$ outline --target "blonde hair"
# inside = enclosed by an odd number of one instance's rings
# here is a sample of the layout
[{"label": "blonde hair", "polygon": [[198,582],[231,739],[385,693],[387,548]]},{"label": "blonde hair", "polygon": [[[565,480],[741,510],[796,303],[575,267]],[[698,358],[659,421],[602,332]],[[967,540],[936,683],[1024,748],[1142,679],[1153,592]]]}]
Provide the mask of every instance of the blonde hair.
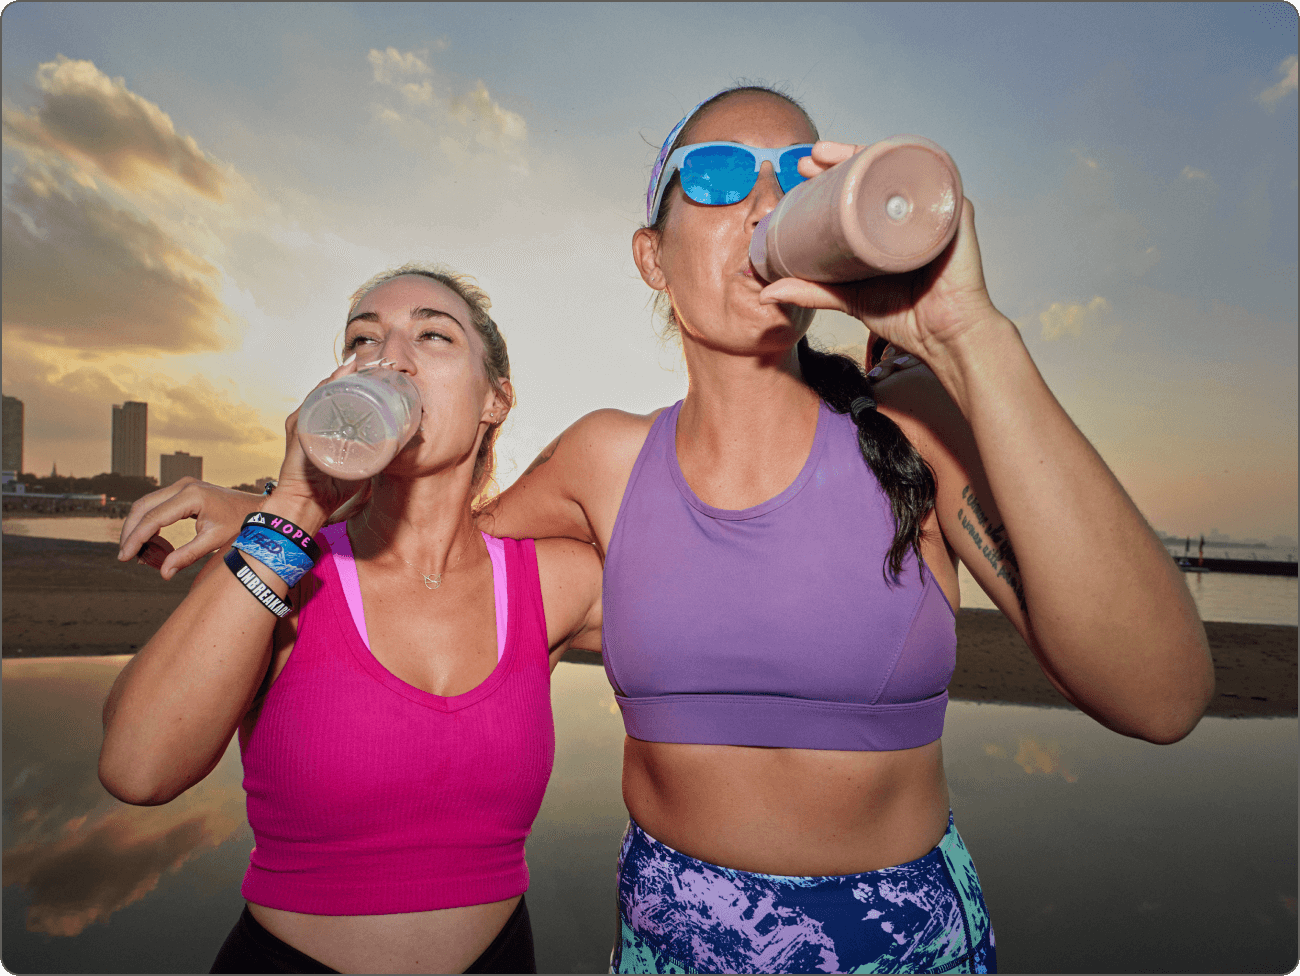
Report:
[{"label": "blonde hair", "polygon": [[[442,284],[463,300],[470,309],[470,322],[483,341],[485,350],[483,364],[490,383],[510,409],[514,404],[514,397],[502,384],[510,378],[510,364],[505,340],[489,312],[491,300],[471,276],[455,272],[443,266],[409,261],[400,267],[379,273],[368,280],[353,293],[349,301],[349,318],[364,296],[378,286],[396,278],[407,275],[423,276]],[[490,424],[479,447],[474,466],[471,484],[472,511],[476,514],[490,502],[498,491],[495,479],[495,443],[502,421]],[[367,486],[341,506],[330,518],[331,523],[345,520],[361,511],[369,501],[376,481],[373,477]]]}]

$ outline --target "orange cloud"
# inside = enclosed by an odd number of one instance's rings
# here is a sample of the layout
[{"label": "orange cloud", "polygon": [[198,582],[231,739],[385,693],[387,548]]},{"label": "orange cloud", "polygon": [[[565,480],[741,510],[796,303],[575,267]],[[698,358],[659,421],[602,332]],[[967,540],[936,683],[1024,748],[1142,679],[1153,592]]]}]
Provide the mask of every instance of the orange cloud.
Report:
[{"label": "orange cloud", "polygon": [[155,104],[130,91],[122,78],[110,79],[90,61],[75,61],[60,55],[55,60],[39,66],[34,82],[42,101],[29,111],[6,109],[2,115],[5,141],[31,150],[88,163],[122,186],[140,184],[160,173],[174,179],[198,194],[216,201],[222,200],[225,179],[219,167],[200,149],[192,137],[179,135],[170,117]]},{"label": "orange cloud", "polygon": [[28,436],[59,441],[89,440],[106,442],[109,428],[109,404],[138,399],[149,403],[149,437],[151,448],[161,440],[176,441],[183,446],[220,445],[234,448],[269,444],[276,455],[284,433],[267,425],[259,411],[236,398],[232,390],[223,389],[202,375],[187,379],[113,362],[72,363],[57,351],[20,341],[5,345],[4,386],[27,404]]}]

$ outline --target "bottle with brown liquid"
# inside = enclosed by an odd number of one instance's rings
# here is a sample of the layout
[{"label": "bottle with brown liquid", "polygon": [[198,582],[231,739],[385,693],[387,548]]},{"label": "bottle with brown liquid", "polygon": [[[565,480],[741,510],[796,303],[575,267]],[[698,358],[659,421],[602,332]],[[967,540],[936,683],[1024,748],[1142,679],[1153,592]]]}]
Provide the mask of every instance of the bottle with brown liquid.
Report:
[{"label": "bottle with brown liquid", "polygon": [[919,136],[901,135],[872,144],[837,165],[791,189],[756,227],[750,246],[750,259],[760,277],[772,282],[785,276],[830,283],[855,281],[879,275],[910,271],[929,263],[949,244],[956,232],[964,200],[960,175],[948,154],[934,142]]}]

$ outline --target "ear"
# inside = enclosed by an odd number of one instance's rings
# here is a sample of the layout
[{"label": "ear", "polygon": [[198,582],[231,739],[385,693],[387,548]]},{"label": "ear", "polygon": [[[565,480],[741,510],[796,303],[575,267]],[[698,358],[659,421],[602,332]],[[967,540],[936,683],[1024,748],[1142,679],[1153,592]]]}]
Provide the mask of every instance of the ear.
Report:
[{"label": "ear", "polygon": [[501,390],[491,386],[484,402],[484,406],[481,417],[481,422],[498,425],[503,422],[508,414],[514,399],[513,387],[509,379],[504,379],[500,381]]},{"label": "ear", "polygon": [[658,255],[660,240],[660,233],[651,228],[640,228],[633,234],[633,257],[643,280],[648,286],[657,291],[663,291],[666,287],[666,280],[659,263]]}]

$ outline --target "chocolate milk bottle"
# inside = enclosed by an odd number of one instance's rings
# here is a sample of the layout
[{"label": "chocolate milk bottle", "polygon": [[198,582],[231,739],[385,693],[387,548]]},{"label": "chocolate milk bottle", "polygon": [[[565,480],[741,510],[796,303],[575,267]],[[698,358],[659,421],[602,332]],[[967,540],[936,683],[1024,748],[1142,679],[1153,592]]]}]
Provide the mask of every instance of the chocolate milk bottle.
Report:
[{"label": "chocolate milk bottle", "polygon": [[949,155],[934,142],[918,136],[901,135],[872,144],[848,159],[791,189],[757,226],[750,244],[750,259],[759,275],[770,282],[788,276],[819,282],[846,282],[916,269],[930,262],[947,246],[956,232],[964,198],[959,174]]},{"label": "chocolate milk bottle", "polygon": [[307,456],[317,468],[341,480],[354,481],[368,478],[382,471],[418,430],[422,416],[422,406],[418,392],[406,376],[397,370],[375,363],[359,367],[356,373],[340,377],[315,389],[304,402],[298,416],[297,436]]}]

